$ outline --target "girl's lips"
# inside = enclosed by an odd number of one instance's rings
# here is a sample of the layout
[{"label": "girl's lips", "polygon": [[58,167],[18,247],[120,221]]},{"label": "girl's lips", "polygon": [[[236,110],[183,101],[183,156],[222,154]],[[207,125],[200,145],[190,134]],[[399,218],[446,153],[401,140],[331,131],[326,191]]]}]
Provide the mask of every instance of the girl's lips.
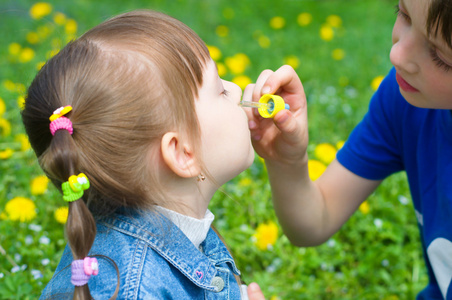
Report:
[{"label": "girl's lips", "polygon": [[420,92],[417,89],[412,86],[407,82],[397,73],[396,74],[396,80],[400,87],[400,88],[406,92]]}]

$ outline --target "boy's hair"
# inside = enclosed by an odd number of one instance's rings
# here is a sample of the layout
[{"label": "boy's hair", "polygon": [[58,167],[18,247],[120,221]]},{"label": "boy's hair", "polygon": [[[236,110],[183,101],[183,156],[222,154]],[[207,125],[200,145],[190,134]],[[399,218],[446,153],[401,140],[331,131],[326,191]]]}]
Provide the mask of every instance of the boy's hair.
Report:
[{"label": "boy's hair", "polygon": [[[74,259],[82,259],[87,256],[97,231],[90,209],[95,216],[111,212],[120,207],[144,208],[164,200],[162,192],[164,186],[159,180],[158,169],[161,137],[168,131],[180,131],[191,142],[195,154],[199,154],[200,135],[194,100],[203,81],[202,75],[209,56],[207,48],[201,39],[186,25],[164,14],[150,11],[135,11],[117,16],[100,24],[69,44],[45,64],[29,87],[22,116],[25,129],[42,168],[58,189],[72,175],[84,172],[92,185],[83,198],[70,203],[66,231]],[[49,118],[56,109],[70,104],[74,109],[67,115],[72,122],[74,130],[72,137],[67,130],[58,130],[52,138],[49,128]],[[75,289],[74,297],[90,297],[88,285]]]},{"label": "boy's hair", "polygon": [[431,0],[426,25],[429,36],[432,32],[435,36],[439,33],[449,47],[452,48],[452,0]]}]

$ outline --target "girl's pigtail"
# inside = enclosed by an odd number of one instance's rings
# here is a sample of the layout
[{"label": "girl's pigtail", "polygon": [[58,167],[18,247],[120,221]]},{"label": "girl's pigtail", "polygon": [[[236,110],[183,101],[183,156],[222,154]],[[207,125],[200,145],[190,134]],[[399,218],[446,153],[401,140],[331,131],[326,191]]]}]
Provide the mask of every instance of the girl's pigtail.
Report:
[{"label": "girl's pigtail", "polygon": [[68,219],[66,225],[66,232],[68,240],[73,256],[74,261],[71,266],[71,281],[75,286],[74,295],[74,299],[92,299],[87,283],[90,275],[97,275],[98,269],[97,260],[87,256],[93,244],[96,233],[96,226],[95,221],[85,202],[82,198],[85,190],[89,189],[89,178],[83,173],[76,175],[79,170],[77,146],[72,136],[73,132],[72,123],[65,115],[71,111],[73,107],[67,106],[56,110],[50,118],[50,130],[53,136],[49,146],[45,153],[41,157],[40,162],[46,172],[56,185],[64,181],[61,185],[61,189],[63,193],[63,199],[69,203],[69,208]]}]

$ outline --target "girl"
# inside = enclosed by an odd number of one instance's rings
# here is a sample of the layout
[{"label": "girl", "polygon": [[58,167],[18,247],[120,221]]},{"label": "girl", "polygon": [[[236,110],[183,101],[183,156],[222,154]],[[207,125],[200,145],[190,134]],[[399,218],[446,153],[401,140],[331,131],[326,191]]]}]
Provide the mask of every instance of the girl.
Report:
[{"label": "girl", "polygon": [[309,180],[307,163],[308,159],[306,149],[308,141],[306,100],[301,83],[293,69],[285,66],[275,72],[264,71],[254,85],[246,89],[244,97],[257,99],[261,94],[277,92],[291,105],[291,111],[284,110],[276,115],[274,125],[250,113],[250,125],[256,151],[266,159],[276,212],[286,234],[293,243],[299,246],[311,246],[320,244],[333,235],[368,196],[374,191],[384,178],[398,171],[406,171],[409,182],[430,281],[427,287],[419,293],[417,299],[452,299],[452,186],[450,182],[452,175],[451,153],[452,149],[452,0],[400,0],[397,6],[397,17],[393,30],[390,58],[394,67],[382,83],[371,101],[368,113],[352,133],[344,147],[338,153],[337,158],[316,182]]},{"label": "girl", "polygon": [[241,291],[237,278],[240,273],[226,247],[211,227],[214,217],[207,207],[217,188],[250,166],[254,158],[245,112],[238,106],[242,91],[235,84],[221,80],[205,45],[199,37],[184,24],[164,14],[148,11],[136,11],[118,16],[99,25],[65,47],[41,69],[29,88],[22,118],[32,146],[45,173],[61,191],[69,206],[69,214],[66,229],[68,243],[54,276],[40,298],[115,299],[240,299]]}]

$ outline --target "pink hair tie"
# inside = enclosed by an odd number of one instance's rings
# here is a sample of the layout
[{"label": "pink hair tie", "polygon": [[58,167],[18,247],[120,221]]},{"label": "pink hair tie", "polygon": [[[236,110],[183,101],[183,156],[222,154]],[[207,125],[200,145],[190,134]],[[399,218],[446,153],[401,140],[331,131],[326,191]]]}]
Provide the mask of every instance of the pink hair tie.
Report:
[{"label": "pink hair tie", "polygon": [[82,259],[78,260],[74,260],[71,264],[71,283],[76,286],[82,286],[88,283],[89,279],[90,279],[91,275],[98,275],[98,262],[96,258],[92,257],[85,257],[82,261]]},{"label": "pink hair tie", "polygon": [[50,131],[53,136],[54,136],[56,131],[62,129],[69,131],[69,132],[72,136],[73,132],[72,122],[67,118],[67,117],[61,116],[54,120],[50,123]]}]

